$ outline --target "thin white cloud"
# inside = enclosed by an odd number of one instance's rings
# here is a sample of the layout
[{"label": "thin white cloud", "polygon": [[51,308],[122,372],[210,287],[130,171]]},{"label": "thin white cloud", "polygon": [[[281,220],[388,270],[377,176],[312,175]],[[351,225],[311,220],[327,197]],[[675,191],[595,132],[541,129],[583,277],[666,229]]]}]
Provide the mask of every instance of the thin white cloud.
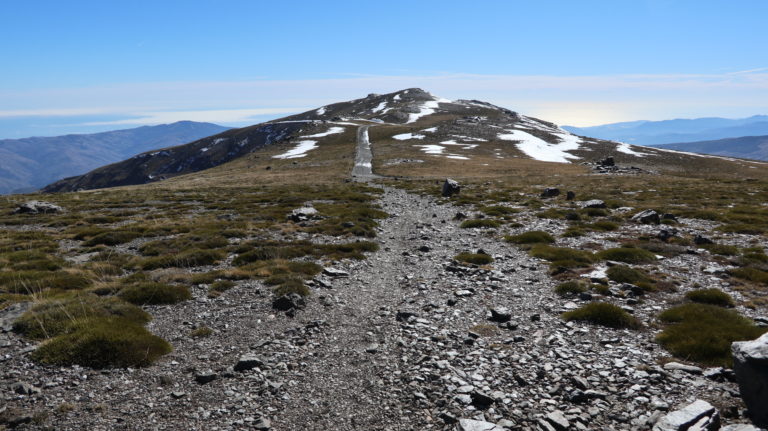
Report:
[{"label": "thin white cloud", "polygon": [[135,113],[137,117],[117,120],[113,120],[89,122],[81,123],[85,126],[118,125],[140,125],[144,124],[148,125],[163,124],[186,120],[191,121],[219,123],[240,123],[248,121],[258,117],[286,114],[307,110],[303,108],[261,108],[259,109],[201,110],[197,111],[164,111]]},{"label": "thin white cloud", "polygon": [[645,74],[590,76],[446,74],[425,76],[348,76],[332,79],[225,81],[137,83],[83,88],[47,89],[24,91],[0,91],[0,117],[24,115],[69,115],[104,114],[119,117],[108,124],[155,124],[183,119],[229,123],[246,123],[251,116],[280,116],[336,102],[364,96],[370,92],[385,93],[411,87],[420,87],[442,97],[453,99],[464,98],[485,100],[533,116],[564,124],[587,125],[626,120],[705,116],[723,116],[738,117],[768,112],[768,69],[753,70],[718,74]]}]

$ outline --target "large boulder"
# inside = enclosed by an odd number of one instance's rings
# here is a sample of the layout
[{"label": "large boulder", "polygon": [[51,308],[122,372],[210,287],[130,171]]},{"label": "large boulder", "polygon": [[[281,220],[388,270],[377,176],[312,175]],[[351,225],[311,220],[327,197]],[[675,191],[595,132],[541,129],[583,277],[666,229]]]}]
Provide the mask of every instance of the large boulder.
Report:
[{"label": "large boulder", "polygon": [[459,194],[461,189],[461,188],[458,182],[452,179],[448,178],[443,184],[442,189],[442,197],[449,197],[455,194]]},{"label": "large boulder", "polygon": [[720,425],[720,418],[718,410],[708,402],[699,399],[681,409],[669,413],[661,418],[653,427],[653,431],[714,431],[719,429]]},{"label": "large boulder", "polygon": [[539,195],[543,198],[549,198],[559,196],[561,192],[558,188],[547,188]]},{"label": "large boulder", "polygon": [[607,206],[604,201],[596,199],[585,201],[584,201],[580,203],[581,207],[584,208],[598,208],[602,209],[607,208]]},{"label": "large boulder", "polygon": [[768,427],[768,380],[768,332],[755,340],[751,341],[734,342],[731,347],[734,363],[733,367],[740,390],[741,395],[747,406],[749,415],[756,426],[763,427]]},{"label": "large boulder", "polygon": [[13,212],[15,214],[39,214],[44,213],[48,214],[53,213],[59,213],[64,212],[64,209],[60,206],[49,202],[32,200],[19,205]]},{"label": "large boulder", "polygon": [[287,216],[288,219],[295,222],[299,222],[318,219],[320,218],[318,211],[312,207],[308,206],[295,209]]},{"label": "large boulder", "polygon": [[291,293],[289,294],[280,296],[273,301],[272,305],[274,309],[281,311],[286,311],[294,309],[299,309],[304,308],[305,304],[306,304],[304,298],[300,295],[296,293]]},{"label": "large boulder", "polygon": [[659,215],[656,211],[648,209],[650,210],[645,210],[638,213],[632,216],[631,219],[632,221],[644,224],[659,224],[661,220]]}]

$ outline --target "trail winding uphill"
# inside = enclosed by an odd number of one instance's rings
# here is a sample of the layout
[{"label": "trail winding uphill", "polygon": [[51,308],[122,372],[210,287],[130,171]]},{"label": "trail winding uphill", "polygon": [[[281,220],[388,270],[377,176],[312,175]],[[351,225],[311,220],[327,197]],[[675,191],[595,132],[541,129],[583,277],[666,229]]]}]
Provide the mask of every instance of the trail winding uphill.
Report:
[{"label": "trail winding uphill", "polygon": [[357,143],[355,160],[355,164],[352,171],[353,178],[364,181],[378,177],[372,173],[372,160],[373,156],[369,139],[368,130],[369,126],[362,126],[358,128],[357,137]]}]

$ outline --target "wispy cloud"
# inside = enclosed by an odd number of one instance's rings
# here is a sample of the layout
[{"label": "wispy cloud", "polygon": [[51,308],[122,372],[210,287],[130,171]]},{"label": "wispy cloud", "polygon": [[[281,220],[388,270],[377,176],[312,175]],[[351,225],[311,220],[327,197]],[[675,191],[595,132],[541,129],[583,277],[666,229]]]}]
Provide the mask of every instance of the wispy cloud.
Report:
[{"label": "wispy cloud", "polygon": [[718,74],[609,75],[599,76],[503,75],[447,74],[416,76],[348,76],[332,79],[225,81],[136,83],[82,88],[51,89],[19,92],[0,92],[0,117],[106,114],[124,118],[88,123],[92,124],[156,124],[187,119],[225,123],[246,123],[253,117],[279,116],[365,95],[371,92],[384,93],[411,87],[420,87],[448,99],[469,98],[485,100],[530,115],[565,124],[587,125],[626,120],[705,116],[743,116],[768,112],[768,67],[750,70]]}]

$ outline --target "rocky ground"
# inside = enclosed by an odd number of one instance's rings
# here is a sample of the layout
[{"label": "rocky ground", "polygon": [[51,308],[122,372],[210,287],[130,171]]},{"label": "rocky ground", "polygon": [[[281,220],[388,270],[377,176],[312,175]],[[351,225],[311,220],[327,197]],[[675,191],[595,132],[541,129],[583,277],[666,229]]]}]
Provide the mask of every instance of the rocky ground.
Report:
[{"label": "rocky ground", "polygon": [[[728,370],[662,364],[668,356],[653,340],[654,330],[618,330],[562,321],[559,314],[577,304],[554,295],[548,264],[498,239],[498,233],[459,228],[454,218],[458,209],[426,197],[387,187],[379,203],[392,217],[381,221],[377,236],[382,249],[364,261],[341,262],[312,282],[313,291],[304,308],[287,314],[273,310],[271,289],[254,280],[243,281],[216,299],[207,298],[205,285],[196,289],[194,300],[172,306],[148,307],[155,319],[147,328],[173,343],[175,350],[150,368],[103,370],[43,367],[32,362],[26,354],[35,347],[11,332],[0,334],[0,363],[4,416],[23,423],[16,429],[95,430],[445,430],[538,429],[649,430],[662,415],[701,398],[718,407],[725,423],[746,422],[736,386]],[[664,297],[644,301],[614,300],[646,323],[662,308]],[[452,260],[458,252],[482,250],[495,258],[492,269],[459,265]],[[555,233],[559,228],[555,222],[523,214],[524,231],[544,227]],[[667,271],[702,263],[694,255],[684,255],[661,263]],[[717,287],[728,288],[717,276],[704,274],[701,280]],[[189,333],[200,326],[214,330],[209,337],[192,337]],[[698,228],[682,219],[680,228]],[[639,225],[630,229],[646,230],[655,228]]]}]

